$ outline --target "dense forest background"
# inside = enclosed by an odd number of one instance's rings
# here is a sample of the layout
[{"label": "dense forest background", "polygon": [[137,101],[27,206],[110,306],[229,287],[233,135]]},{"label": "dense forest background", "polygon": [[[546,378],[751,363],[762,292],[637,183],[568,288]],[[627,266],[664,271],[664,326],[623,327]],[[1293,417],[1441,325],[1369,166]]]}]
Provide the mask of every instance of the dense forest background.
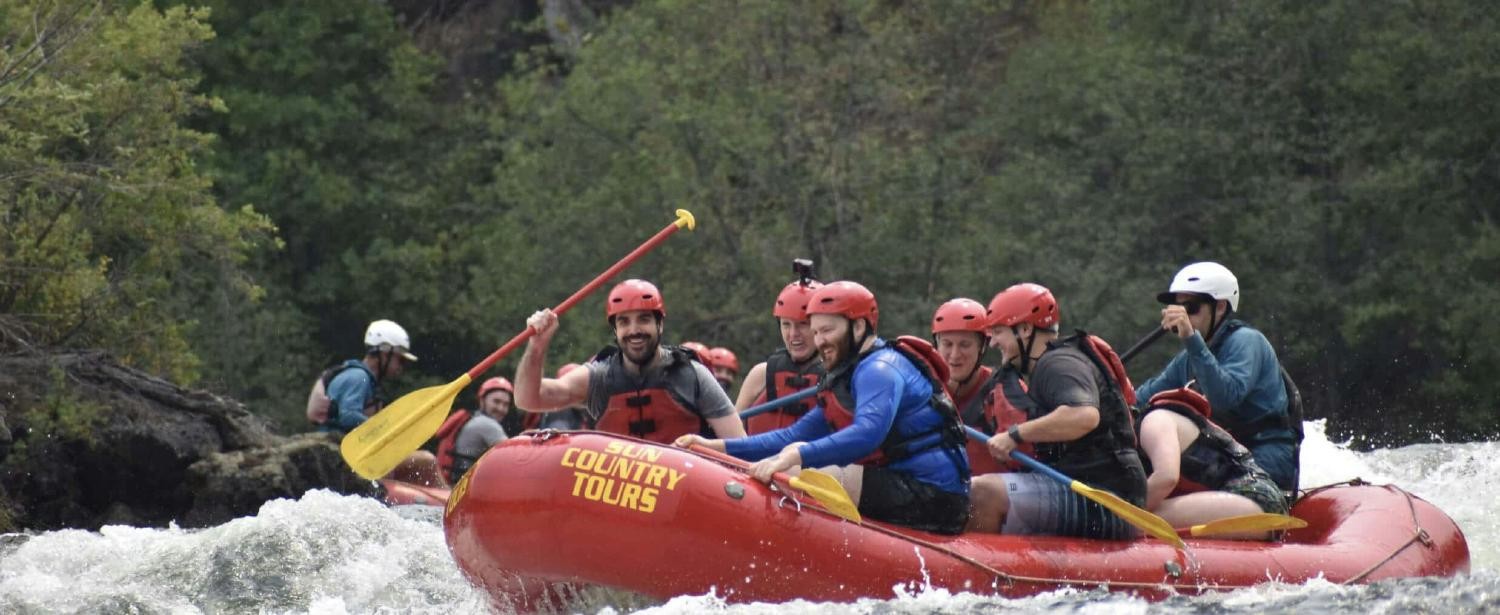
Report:
[{"label": "dense forest background", "polygon": [[[986,299],[1014,281],[1040,281],[1058,293],[1067,326],[1086,326],[1125,348],[1159,320],[1154,295],[1184,263],[1217,259],[1240,276],[1244,316],[1267,333],[1330,431],[1369,444],[1500,436],[1500,284],[1500,19],[1491,3],[1451,0],[1404,2],[1260,0],[1213,4],[1175,0],[1053,1],[386,0],[135,2],[0,0],[0,352],[31,352],[67,347],[105,348],[130,365],[233,396],[290,429],[299,429],[308,384],[323,365],[358,354],[365,322],[390,317],[410,329],[421,361],[393,393],[454,378],[519,331],[531,310],[555,304],[688,207],[700,220],[629,271],[660,283],[669,304],[668,338],[729,346],[748,364],[780,343],[768,311],[796,256],[816,259],[823,279],[856,278],[878,292],[884,332],[924,334],[932,309],[954,295]],[[610,340],[597,295],[566,316],[549,366],[583,358]],[[1177,344],[1166,339],[1130,367],[1137,379],[1157,370]]]}]

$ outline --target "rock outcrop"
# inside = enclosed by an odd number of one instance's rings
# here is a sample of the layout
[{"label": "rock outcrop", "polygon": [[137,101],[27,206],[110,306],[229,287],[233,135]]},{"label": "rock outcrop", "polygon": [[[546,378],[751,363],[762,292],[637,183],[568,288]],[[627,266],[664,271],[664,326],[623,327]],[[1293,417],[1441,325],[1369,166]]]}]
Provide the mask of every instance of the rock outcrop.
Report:
[{"label": "rock outcrop", "polygon": [[351,473],[341,461],[336,440],[326,435],[279,436],[237,401],[202,391],[190,390],[119,364],[101,352],[0,357],[0,531],[19,529],[46,530],[66,527],[92,529],[109,524],[206,526],[255,513],[263,502],[280,497],[294,498],[311,489],[326,488],[344,493],[373,494],[375,486]]}]

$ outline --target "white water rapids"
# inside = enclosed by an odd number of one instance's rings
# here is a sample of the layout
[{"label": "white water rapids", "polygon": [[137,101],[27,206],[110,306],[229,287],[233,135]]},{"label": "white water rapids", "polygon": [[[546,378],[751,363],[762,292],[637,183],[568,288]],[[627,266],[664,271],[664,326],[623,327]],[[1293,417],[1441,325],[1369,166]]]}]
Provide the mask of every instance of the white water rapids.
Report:
[{"label": "white water rapids", "polygon": [[[108,527],[99,532],[65,531],[0,536],[0,613],[484,613],[488,601],[461,576],[444,545],[439,508],[387,508],[372,500],[319,491],[297,500],[269,502],[255,515],[203,530]],[[864,600],[847,604],[813,603],[726,605],[712,596],[683,596],[644,611],[674,615],[714,611],[735,614],[789,613],[806,615],[1011,612],[1034,613],[1231,613],[1320,612],[1325,613],[1500,612],[1500,457],[1500,443],[1426,444],[1362,453],[1328,442],[1321,423],[1310,423],[1302,457],[1302,485],[1316,486],[1358,477],[1374,483],[1394,483],[1437,505],[1457,522],[1469,540],[1472,574],[1454,579],[1410,579],[1348,588],[1317,580],[1298,585],[1270,584],[1251,589],[1151,603],[1126,595],[1067,590],[1016,600],[936,590],[905,592],[893,600]],[[580,613],[625,613],[640,604],[638,600],[602,592],[575,606]]]}]

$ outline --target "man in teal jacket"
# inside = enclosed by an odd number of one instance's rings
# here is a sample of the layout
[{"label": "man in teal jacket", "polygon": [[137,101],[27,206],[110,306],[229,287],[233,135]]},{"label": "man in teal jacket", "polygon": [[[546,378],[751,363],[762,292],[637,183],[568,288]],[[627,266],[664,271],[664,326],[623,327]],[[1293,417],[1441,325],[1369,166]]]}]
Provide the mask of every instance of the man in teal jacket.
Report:
[{"label": "man in teal jacket", "polygon": [[1157,392],[1189,386],[1197,389],[1208,399],[1213,411],[1211,419],[1231,433],[1237,441],[1249,448],[1258,463],[1284,491],[1295,491],[1297,484],[1297,429],[1288,414],[1289,396],[1275,351],[1262,333],[1236,318],[1240,297],[1237,279],[1225,266],[1212,262],[1188,264],[1175,276],[1168,291],[1158,294],[1158,300],[1167,306],[1162,310],[1162,328],[1177,334],[1184,350],[1175,356],[1161,373],[1136,387],[1137,397],[1144,404]]}]

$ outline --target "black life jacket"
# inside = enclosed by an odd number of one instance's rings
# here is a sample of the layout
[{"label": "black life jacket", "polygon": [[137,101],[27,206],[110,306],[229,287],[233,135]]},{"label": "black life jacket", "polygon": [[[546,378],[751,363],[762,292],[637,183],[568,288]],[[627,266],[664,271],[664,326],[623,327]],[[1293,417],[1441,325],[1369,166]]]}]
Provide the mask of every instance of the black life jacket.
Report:
[{"label": "black life jacket", "polygon": [[[623,354],[615,347],[606,348],[594,360],[607,362],[604,383],[604,407],[590,407],[588,412],[597,417],[595,428],[601,431],[622,434],[670,445],[678,436],[709,431],[695,403],[700,394],[698,377],[694,368],[695,357],[691,351],[674,346],[662,345],[667,355],[664,364],[643,376],[632,375],[625,367]],[[590,394],[590,400],[601,397]]]},{"label": "black life jacket", "polygon": [[[765,391],[754,405],[760,405],[817,385],[826,376],[821,360],[815,354],[802,364],[795,362],[785,348],[780,348],[767,357],[765,372]],[[810,399],[805,399],[746,419],[747,436],[788,427],[812,408],[815,402]]]},{"label": "black life jacket", "polygon": [[964,458],[965,434],[951,395],[947,389],[948,368],[927,340],[910,336],[900,336],[894,343],[877,344],[831,372],[819,386],[818,399],[830,428],[836,432],[852,424],[856,405],[851,386],[855,369],[869,354],[889,347],[912,363],[929,382],[933,391],[929,403],[943,419],[937,427],[920,433],[902,433],[895,423],[878,449],[856,464],[882,466],[934,448],[944,449],[966,483],[971,476]]},{"label": "black life jacket", "polygon": [[[1236,440],[1225,430],[1203,413],[1208,403],[1196,392],[1185,388],[1157,393],[1150,401],[1147,409],[1141,416],[1140,421],[1153,412],[1173,412],[1188,418],[1200,432],[1198,436],[1180,455],[1180,481],[1172,495],[1208,490],[1222,490],[1230,481],[1248,476],[1269,479],[1269,475],[1256,463],[1250,450]],[[1204,408],[1199,408],[1178,396],[1195,396]],[[1150,459],[1143,456],[1143,462],[1150,473]]]},{"label": "black life jacket", "polygon": [[[1102,487],[1139,506],[1145,504],[1145,472],[1137,450],[1132,411],[1120,384],[1112,374],[1110,357],[1099,354],[1113,351],[1091,340],[1088,333],[1079,329],[1074,335],[1052,342],[1047,352],[1072,349],[1082,354],[1093,365],[1099,388],[1099,424],[1081,438],[1067,442],[1035,443],[1036,458],[1075,479],[1094,487]],[[1042,408],[1036,403],[1031,411],[1037,414],[1033,418],[1049,413],[1056,408]]]}]

